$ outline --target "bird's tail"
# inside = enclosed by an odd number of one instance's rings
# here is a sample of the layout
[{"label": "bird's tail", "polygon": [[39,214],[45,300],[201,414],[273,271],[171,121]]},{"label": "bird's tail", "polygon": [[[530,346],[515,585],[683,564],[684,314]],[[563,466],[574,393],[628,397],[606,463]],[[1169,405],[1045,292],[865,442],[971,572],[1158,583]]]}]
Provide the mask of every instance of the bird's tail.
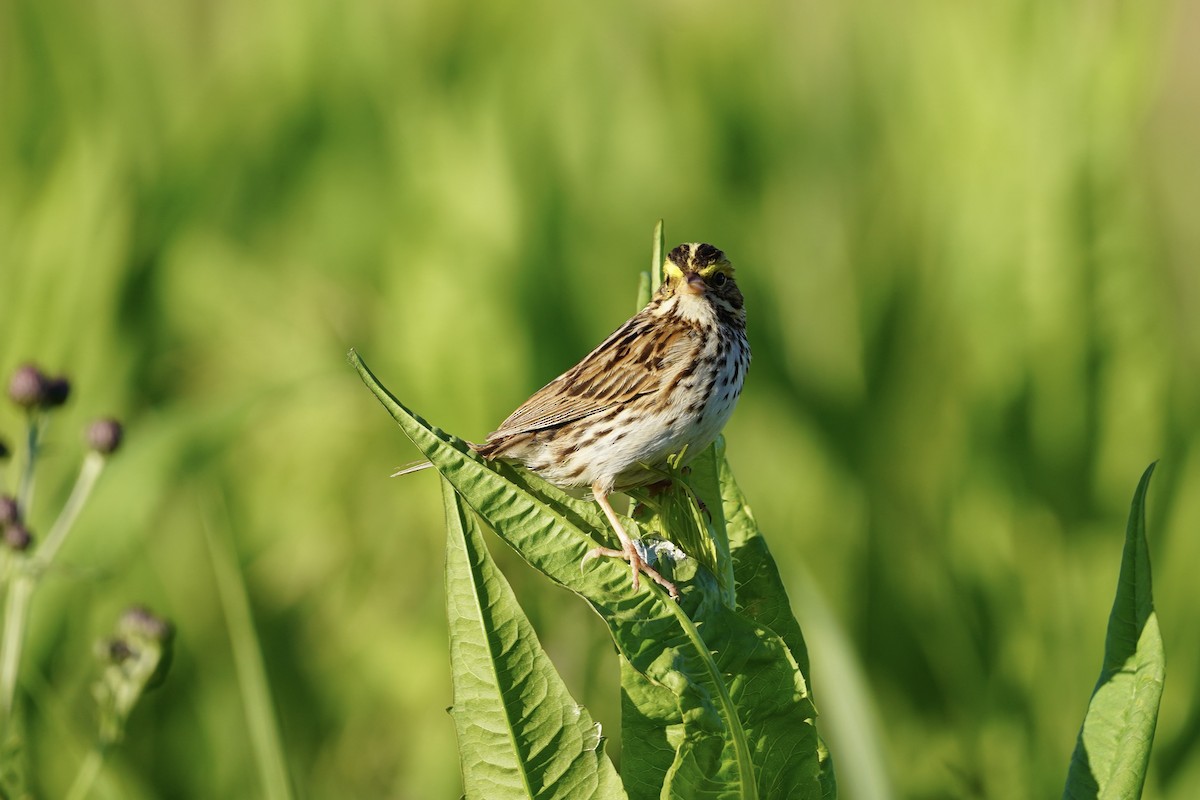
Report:
[{"label": "bird's tail", "polygon": [[426,469],[433,466],[429,460],[420,460],[401,466],[396,472],[392,473],[390,477],[398,477]]},{"label": "bird's tail", "polygon": [[[403,465],[389,477],[397,477],[420,471],[433,466],[429,460],[419,460]],[[489,459],[493,457],[493,453],[488,452],[489,442],[482,445],[469,442],[467,444],[471,450]]]}]

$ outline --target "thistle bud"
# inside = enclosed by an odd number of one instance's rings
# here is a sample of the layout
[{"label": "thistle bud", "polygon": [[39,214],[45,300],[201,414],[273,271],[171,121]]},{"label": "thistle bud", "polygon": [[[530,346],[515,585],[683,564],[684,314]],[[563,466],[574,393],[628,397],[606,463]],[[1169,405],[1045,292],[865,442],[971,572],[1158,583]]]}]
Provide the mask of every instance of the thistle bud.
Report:
[{"label": "thistle bud", "polygon": [[128,636],[148,639],[161,643],[166,641],[173,636],[173,627],[170,622],[157,616],[144,606],[134,606],[127,609],[119,619],[117,627],[119,633]]},{"label": "thistle bud", "polygon": [[6,546],[12,550],[18,552],[22,552],[29,548],[32,541],[32,535],[26,527],[18,521],[5,526],[3,532],[3,539]]},{"label": "thistle bud", "polygon": [[0,526],[12,525],[20,520],[20,511],[16,499],[10,495],[0,495]]},{"label": "thistle bud", "polygon": [[122,441],[123,431],[121,424],[117,420],[110,418],[104,418],[95,421],[87,428],[86,437],[89,448],[103,455],[110,455],[118,449]]},{"label": "thistle bud", "polygon": [[46,409],[51,409],[64,405],[69,397],[71,387],[69,379],[64,376],[59,376],[52,378],[47,378],[46,383],[45,396],[42,406]]},{"label": "thistle bud", "polygon": [[10,380],[9,389],[9,397],[17,405],[27,410],[32,410],[42,406],[46,401],[48,380],[38,367],[31,363],[26,363],[17,369]]}]

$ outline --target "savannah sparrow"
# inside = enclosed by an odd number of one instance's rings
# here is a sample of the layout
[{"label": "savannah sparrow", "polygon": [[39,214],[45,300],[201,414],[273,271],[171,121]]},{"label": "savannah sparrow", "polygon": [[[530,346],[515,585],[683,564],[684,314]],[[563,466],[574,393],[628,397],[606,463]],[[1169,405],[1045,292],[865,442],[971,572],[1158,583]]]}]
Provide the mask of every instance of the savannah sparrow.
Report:
[{"label": "savannah sparrow", "polygon": [[610,493],[661,481],[668,457],[686,449],[685,458],[699,454],[716,439],[738,400],[750,359],[742,297],[733,277],[733,268],[722,251],[709,244],[682,244],[672,250],[663,264],[664,280],[652,301],[576,365],[531,396],[474,450],[489,459],[498,458],[518,463],[559,487],[589,487],[620,540],[621,550],[597,547],[584,560],[599,556],[622,558],[631,564],[633,589],[639,587],[639,573],[644,573],[678,599],[677,588],[644,562],[607,499]]}]

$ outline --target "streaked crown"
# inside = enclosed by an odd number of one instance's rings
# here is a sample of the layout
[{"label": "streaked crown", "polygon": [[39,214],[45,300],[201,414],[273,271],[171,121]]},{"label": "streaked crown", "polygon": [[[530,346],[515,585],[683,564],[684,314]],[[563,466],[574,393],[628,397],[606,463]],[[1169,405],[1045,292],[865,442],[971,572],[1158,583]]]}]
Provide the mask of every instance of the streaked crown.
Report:
[{"label": "streaked crown", "polygon": [[703,243],[686,243],[675,247],[665,259],[663,267],[663,282],[659,292],[663,298],[682,293],[695,297],[705,297],[707,301],[727,308],[732,311],[741,311],[743,300],[734,280],[734,269],[722,251],[711,244]]},{"label": "streaked crown", "polygon": [[707,243],[685,243],[677,246],[669,253],[663,265],[665,279],[681,278],[690,273],[698,273],[705,279],[718,272],[724,273],[729,278],[733,277],[733,268],[721,249]]}]

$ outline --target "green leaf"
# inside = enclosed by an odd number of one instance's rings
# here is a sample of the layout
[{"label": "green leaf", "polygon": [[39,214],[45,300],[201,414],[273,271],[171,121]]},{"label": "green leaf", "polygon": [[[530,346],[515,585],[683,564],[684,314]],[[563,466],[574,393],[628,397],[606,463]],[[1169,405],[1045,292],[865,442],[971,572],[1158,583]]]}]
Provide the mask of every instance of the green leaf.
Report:
[{"label": "green leaf", "polygon": [[[622,656],[641,679],[624,687],[630,703],[644,710],[654,729],[654,741],[626,737],[623,742],[623,774],[630,796],[821,798],[818,757],[819,745],[811,720],[816,716],[802,676],[787,644],[769,628],[734,612],[725,602],[715,578],[689,559],[677,564],[673,576],[684,596],[677,604],[659,587],[644,579],[640,591],[632,590],[628,565],[604,558],[580,568],[581,558],[601,539],[611,543],[615,539],[594,503],[574,499],[527,472],[482,460],[461,440],[433,428],[398,402],[376,379],[353,351],[349,356],[365,382],[413,442],[474,511],[536,569],[585,598],[607,623]],[[664,773],[634,775],[629,771],[644,749],[664,750],[663,741],[674,753]],[[621,517],[631,533],[638,530],[635,521]],[[669,707],[663,690],[672,694],[674,707]],[[661,766],[664,760],[657,756],[648,760]],[[657,565],[669,574],[671,565]]]},{"label": "green leaf", "polygon": [[452,715],[457,730],[465,796],[501,800],[508,798],[626,798],[616,772],[606,755],[599,725],[572,698],[539,642],[511,589],[491,559],[474,518],[451,487],[443,481],[447,532],[446,585],[454,692]]},{"label": "green leaf", "polygon": [[[612,604],[612,613],[632,615],[648,613],[655,601],[667,597],[664,591],[644,580],[651,589],[634,594],[629,585],[630,572],[626,565],[607,558],[590,562],[585,571],[579,568],[585,554],[599,544],[617,545],[615,534],[610,534],[601,511],[594,503],[578,500],[528,472],[519,470],[501,462],[487,462],[472,451],[468,443],[433,427],[404,406],[382,386],[353,350],[349,356],[361,377],[415,445],[473,509],[528,562],[556,582],[576,592],[602,597]],[[621,518],[631,531],[637,529],[632,520]]]},{"label": "green leaf", "polygon": [[659,219],[656,225],[653,234],[651,263],[649,271],[640,273],[636,309],[638,312],[649,303],[653,295],[658,289],[661,283],[664,254],[664,229],[663,220]]},{"label": "green leaf", "polygon": [[809,662],[806,645],[800,627],[793,614],[780,573],[757,526],[749,506],[735,480],[724,454],[724,441],[719,438],[714,456],[719,463],[720,493],[719,498],[725,520],[728,540],[727,548],[731,551],[739,607],[744,614],[775,631],[785,642],[804,675],[809,675]]},{"label": "green leaf", "polygon": [[639,311],[647,305],[648,305],[652,297],[650,286],[651,280],[649,272],[642,272],[639,276],[639,283],[636,298],[636,302],[635,311]]},{"label": "green leaf", "polygon": [[[802,679],[811,674],[807,648],[800,626],[793,613],[782,578],[745,498],[737,484],[724,454],[724,441],[722,436],[716,442],[713,456],[718,465],[720,494],[728,542],[727,547],[731,553],[740,612],[769,628],[782,638],[798,667]],[[827,748],[816,732],[815,715],[805,722],[812,727],[817,740],[816,757],[819,763],[819,778],[822,798],[836,798],[837,792],[832,760]]]},{"label": "green leaf", "polygon": [[1165,661],[1159,626],[1152,599],[1150,562],[1145,529],[1145,497],[1154,467],[1153,463],[1143,474],[1132,503],[1117,590],[1108,625],[1103,666],[1073,753],[1063,798],[1074,800],[1086,798],[1136,798],[1141,795],[1155,731],[1165,672]]}]

